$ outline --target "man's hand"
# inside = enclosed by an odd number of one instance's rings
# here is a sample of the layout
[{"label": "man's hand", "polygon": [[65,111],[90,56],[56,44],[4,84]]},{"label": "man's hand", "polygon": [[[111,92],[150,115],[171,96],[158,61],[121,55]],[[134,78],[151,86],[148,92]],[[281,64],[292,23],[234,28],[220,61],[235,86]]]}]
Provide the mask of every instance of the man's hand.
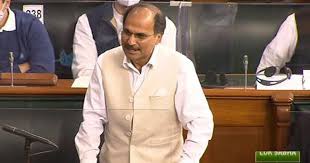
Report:
[{"label": "man's hand", "polygon": [[24,73],[28,71],[28,69],[29,71],[31,67],[29,63],[27,62],[23,63],[18,65],[21,72],[22,73]]}]

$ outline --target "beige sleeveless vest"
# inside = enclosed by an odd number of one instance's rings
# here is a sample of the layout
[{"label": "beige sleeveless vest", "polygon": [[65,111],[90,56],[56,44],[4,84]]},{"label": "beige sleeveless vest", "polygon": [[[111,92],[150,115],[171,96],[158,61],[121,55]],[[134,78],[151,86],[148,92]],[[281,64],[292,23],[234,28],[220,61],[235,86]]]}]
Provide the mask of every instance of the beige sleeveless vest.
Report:
[{"label": "beige sleeveless vest", "polygon": [[179,163],[183,143],[182,132],[182,128],[177,116],[175,108],[174,100],[177,84],[177,75],[179,68],[177,53],[160,46],[159,49],[157,64],[152,67],[142,85],[135,94],[132,93],[129,78],[130,72],[122,66],[124,55],[121,47],[115,48],[108,53],[104,54],[104,58],[102,64],[102,72],[105,95],[108,122],[105,126],[105,130],[104,134],[105,140],[100,153],[100,163]]}]

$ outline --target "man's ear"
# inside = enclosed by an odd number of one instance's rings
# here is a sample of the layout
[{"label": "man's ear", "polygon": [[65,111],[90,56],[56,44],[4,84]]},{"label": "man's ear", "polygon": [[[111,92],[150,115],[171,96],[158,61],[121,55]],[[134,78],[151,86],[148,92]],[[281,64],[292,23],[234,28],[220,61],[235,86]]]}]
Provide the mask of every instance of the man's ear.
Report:
[{"label": "man's ear", "polygon": [[159,44],[161,42],[163,34],[157,33],[159,34],[156,34],[155,38],[156,36],[156,44]]}]

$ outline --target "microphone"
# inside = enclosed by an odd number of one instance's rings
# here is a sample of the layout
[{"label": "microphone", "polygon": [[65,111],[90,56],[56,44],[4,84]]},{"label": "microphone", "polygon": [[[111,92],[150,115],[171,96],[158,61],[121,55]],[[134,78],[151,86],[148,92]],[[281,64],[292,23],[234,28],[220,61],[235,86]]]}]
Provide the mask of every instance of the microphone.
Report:
[{"label": "microphone", "polygon": [[3,125],[2,128],[3,130],[15,135],[21,136],[25,138],[30,140],[32,142],[41,142],[41,143],[50,145],[57,149],[58,149],[58,146],[56,144],[49,140],[40,136],[36,135],[21,129],[19,129],[15,127],[8,125]]},{"label": "microphone", "polygon": [[9,59],[10,63],[13,63],[14,61],[14,56],[13,52],[9,52]]},{"label": "microphone", "polygon": [[13,71],[14,66],[14,56],[13,52],[9,52],[9,56],[10,66],[11,80],[11,87],[12,87],[15,85],[13,84],[14,82],[13,76],[14,70]]},{"label": "microphone", "polygon": [[244,87],[246,90],[247,86],[248,81],[247,83],[248,75],[248,56],[246,55],[243,56],[244,71],[245,76],[244,77]]}]

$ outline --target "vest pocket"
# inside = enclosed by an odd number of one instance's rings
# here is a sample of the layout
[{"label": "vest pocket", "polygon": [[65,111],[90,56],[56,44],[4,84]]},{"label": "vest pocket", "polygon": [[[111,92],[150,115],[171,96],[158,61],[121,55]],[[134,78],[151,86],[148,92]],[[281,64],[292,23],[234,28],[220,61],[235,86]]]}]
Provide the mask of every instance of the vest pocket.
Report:
[{"label": "vest pocket", "polygon": [[151,108],[154,109],[165,109],[165,110],[173,106],[174,104],[174,96],[150,96],[150,100]]},{"label": "vest pocket", "polygon": [[150,139],[149,144],[154,146],[159,145],[169,144],[171,142],[175,141],[180,140],[180,133],[178,133],[170,136],[159,138],[154,138]]}]

